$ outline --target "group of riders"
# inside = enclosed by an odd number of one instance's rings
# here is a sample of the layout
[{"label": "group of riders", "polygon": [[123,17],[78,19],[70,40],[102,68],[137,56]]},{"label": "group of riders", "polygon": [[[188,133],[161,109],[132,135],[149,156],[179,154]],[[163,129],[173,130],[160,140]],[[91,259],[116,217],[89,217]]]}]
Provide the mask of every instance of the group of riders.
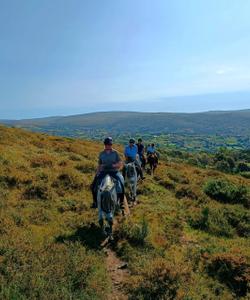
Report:
[{"label": "group of riders", "polygon": [[[125,179],[129,186],[130,196],[131,201],[135,204],[136,202],[136,189],[138,178],[144,179],[143,170],[147,161],[150,165],[151,170],[154,170],[158,162],[158,158],[154,144],[149,145],[146,150],[140,138],[137,144],[133,138],[130,139],[128,145],[124,148],[125,164],[121,159],[117,151],[113,149],[113,141],[111,137],[107,137],[104,141],[104,150],[99,155],[98,166],[97,171],[91,186],[93,197],[93,201],[92,208],[98,208],[98,221],[101,228],[110,241],[113,240],[112,231],[114,217],[116,209],[121,209],[124,214],[125,184]],[[104,224],[104,216],[108,224],[108,226]]]},{"label": "group of riders", "polygon": [[125,191],[124,182],[125,172],[125,168],[126,164],[130,163],[134,163],[137,173],[137,179],[139,176],[141,180],[145,179],[143,172],[145,168],[146,162],[148,162],[153,158],[156,163],[158,163],[158,155],[155,149],[155,145],[153,143],[145,147],[143,143],[141,137],[136,144],[135,139],[131,138],[129,141],[128,145],[124,147],[125,165],[120,157],[118,153],[113,147],[113,140],[110,136],[104,139],[104,150],[99,154],[98,165],[97,171],[91,186],[93,198],[92,208],[97,208],[97,191],[98,187],[107,174],[113,179],[117,182],[117,184],[120,188],[117,189],[117,195],[119,199],[120,206],[123,207]]}]

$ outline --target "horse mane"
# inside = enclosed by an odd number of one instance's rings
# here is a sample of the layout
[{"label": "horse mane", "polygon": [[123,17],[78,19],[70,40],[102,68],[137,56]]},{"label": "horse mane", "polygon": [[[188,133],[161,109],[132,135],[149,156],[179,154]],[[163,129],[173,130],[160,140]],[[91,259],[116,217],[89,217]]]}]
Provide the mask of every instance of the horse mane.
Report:
[{"label": "horse mane", "polygon": [[101,191],[110,191],[114,186],[114,182],[109,174],[107,174],[102,181],[100,188]]}]

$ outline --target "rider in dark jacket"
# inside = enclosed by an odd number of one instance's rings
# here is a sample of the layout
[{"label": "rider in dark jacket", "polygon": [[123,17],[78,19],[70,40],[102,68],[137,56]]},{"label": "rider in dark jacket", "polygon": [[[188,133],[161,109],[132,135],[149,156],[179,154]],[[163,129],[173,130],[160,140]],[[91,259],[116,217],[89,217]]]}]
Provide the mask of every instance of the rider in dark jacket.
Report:
[{"label": "rider in dark jacket", "polygon": [[145,163],[146,163],[144,154],[145,150],[144,144],[142,143],[142,139],[140,138],[139,137],[138,142],[136,145],[138,150],[137,151],[139,152],[137,152],[139,156],[140,162],[141,160],[141,165],[144,169],[145,165]]}]

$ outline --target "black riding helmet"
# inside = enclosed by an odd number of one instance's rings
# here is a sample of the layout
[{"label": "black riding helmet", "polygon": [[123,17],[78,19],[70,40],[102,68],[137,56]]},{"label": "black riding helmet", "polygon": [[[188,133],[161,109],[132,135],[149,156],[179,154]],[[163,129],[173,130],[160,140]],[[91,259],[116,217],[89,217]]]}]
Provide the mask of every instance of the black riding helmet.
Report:
[{"label": "black riding helmet", "polygon": [[104,139],[104,145],[112,145],[113,144],[113,140],[112,137],[108,137]]},{"label": "black riding helmet", "polygon": [[129,143],[135,144],[135,139],[131,138],[129,141]]}]

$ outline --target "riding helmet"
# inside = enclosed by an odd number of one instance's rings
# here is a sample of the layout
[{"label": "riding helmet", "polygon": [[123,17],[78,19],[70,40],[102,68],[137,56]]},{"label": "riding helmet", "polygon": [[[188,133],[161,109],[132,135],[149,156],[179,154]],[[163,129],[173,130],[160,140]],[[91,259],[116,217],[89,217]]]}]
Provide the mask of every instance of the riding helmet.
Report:
[{"label": "riding helmet", "polygon": [[129,141],[129,143],[133,143],[134,144],[135,143],[135,139],[131,138]]},{"label": "riding helmet", "polygon": [[104,145],[112,145],[113,144],[113,140],[112,137],[108,137],[104,139]]}]

